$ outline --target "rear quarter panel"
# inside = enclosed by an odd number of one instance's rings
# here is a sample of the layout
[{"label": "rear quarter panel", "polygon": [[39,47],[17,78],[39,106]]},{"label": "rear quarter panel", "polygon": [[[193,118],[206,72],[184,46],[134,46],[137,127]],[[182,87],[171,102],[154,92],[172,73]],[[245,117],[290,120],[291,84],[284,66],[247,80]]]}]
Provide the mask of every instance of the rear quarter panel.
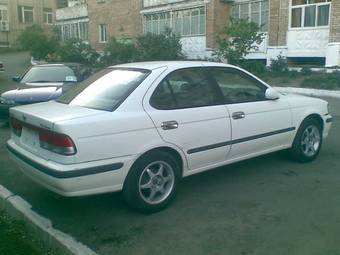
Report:
[{"label": "rear quarter panel", "polygon": [[143,111],[131,112],[108,112],[106,114],[79,119],[59,122],[55,126],[55,130],[62,133],[67,133],[75,142],[77,149],[77,153],[75,156],[77,163],[91,161],[127,156],[136,155],[141,153],[147,148],[152,148],[162,142],[153,124],[147,115]]}]

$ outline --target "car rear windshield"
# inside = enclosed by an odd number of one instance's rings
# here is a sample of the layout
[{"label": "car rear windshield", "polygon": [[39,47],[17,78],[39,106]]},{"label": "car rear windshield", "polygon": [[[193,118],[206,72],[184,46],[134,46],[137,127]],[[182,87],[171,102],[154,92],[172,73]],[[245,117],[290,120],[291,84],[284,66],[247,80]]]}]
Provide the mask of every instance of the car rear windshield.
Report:
[{"label": "car rear windshield", "polygon": [[137,86],[143,82],[145,78],[149,75],[150,71],[142,69],[118,68],[107,68],[95,74],[88,79],[70,89],[70,90],[58,99],[57,102],[73,105],[76,105],[89,108],[108,111],[112,111],[118,107]]},{"label": "car rear windshield", "polygon": [[23,83],[42,83],[47,82],[45,83],[52,82],[77,82],[77,76],[75,70],[68,66],[35,66],[30,69],[23,77],[20,82]]}]

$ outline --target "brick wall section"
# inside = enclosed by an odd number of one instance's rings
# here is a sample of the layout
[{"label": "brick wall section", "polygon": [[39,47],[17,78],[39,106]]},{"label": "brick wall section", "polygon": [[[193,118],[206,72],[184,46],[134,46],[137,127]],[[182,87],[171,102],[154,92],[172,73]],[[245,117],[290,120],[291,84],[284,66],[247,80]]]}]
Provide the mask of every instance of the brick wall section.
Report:
[{"label": "brick wall section", "polygon": [[142,1],[130,0],[108,0],[104,3],[96,3],[98,2],[93,0],[88,2],[88,10],[90,22],[89,23],[89,39],[91,44],[95,49],[100,51],[105,48],[105,44],[99,43],[99,24],[107,24],[108,39],[113,37],[120,38],[124,37],[127,38],[135,38],[142,33],[142,17],[140,13]]},{"label": "brick wall section", "polygon": [[340,0],[332,0],[331,13],[330,35],[330,37],[329,41],[332,42],[340,42]]},{"label": "brick wall section", "polygon": [[207,47],[212,49],[217,47],[216,38],[218,34],[222,31],[224,26],[228,23],[229,19],[231,5],[223,2],[220,0],[210,0],[210,3],[207,4],[207,22],[206,27],[207,43]]},{"label": "brick wall section", "polygon": [[271,0],[270,2],[270,6],[269,29],[269,46],[285,46],[287,43],[287,32],[289,24],[289,1],[287,0],[283,1],[281,0]]},{"label": "brick wall section", "polygon": [[25,24],[19,23],[18,14],[18,6],[26,6],[33,7],[33,14],[34,24],[38,24],[42,26],[47,32],[51,33],[52,26],[46,25],[43,24],[43,8],[51,8],[54,13],[56,8],[56,0],[10,0],[8,1],[0,0],[0,4],[7,4],[8,11],[9,15],[9,20],[10,32],[0,32],[0,42],[8,42],[11,47],[17,46],[18,42],[17,38],[21,33],[27,26],[31,26],[33,24]]}]

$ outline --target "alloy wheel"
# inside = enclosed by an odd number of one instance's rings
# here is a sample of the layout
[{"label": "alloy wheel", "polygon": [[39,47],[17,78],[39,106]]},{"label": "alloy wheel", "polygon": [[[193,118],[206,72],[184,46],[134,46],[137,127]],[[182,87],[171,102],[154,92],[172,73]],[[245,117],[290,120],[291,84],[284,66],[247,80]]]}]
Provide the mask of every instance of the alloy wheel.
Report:
[{"label": "alloy wheel", "polygon": [[314,125],[309,125],[305,130],[302,135],[301,142],[301,147],[302,151],[305,155],[309,157],[313,157],[318,151],[321,143],[321,138],[319,129]]},{"label": "alloy wheel", "polygon": [[151,163],[145,167],[140,176],[139,181],[139,192],[142,198],[146,203],[151,204],[158,204],[162,202],[169,196],[171,192],[174,187],[175,180],[175,176],[173,168],[167,163],[163,161],[157,161]]}]

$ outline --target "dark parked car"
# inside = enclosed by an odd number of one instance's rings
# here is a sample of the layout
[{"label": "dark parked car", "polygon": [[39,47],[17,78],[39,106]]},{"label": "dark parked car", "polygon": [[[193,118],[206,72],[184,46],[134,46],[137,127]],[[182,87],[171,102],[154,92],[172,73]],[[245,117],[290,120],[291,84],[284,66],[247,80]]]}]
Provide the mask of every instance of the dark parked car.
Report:
[{"label": "dark parked car", "polygon": [[3,117],[7,117],[9,108],[14,106],[42,102],[56,99],[62,94],[66,92],[71,87],[87,78],[91,73],[91,69],[80,64],[68,63],[62,63],[60,64],[46,64],[33,66],[21,77],[19,76],[13,77],[13,81],[18,82],[18,86],[15,89],[2,93],[0,97],[0,112]]}]

